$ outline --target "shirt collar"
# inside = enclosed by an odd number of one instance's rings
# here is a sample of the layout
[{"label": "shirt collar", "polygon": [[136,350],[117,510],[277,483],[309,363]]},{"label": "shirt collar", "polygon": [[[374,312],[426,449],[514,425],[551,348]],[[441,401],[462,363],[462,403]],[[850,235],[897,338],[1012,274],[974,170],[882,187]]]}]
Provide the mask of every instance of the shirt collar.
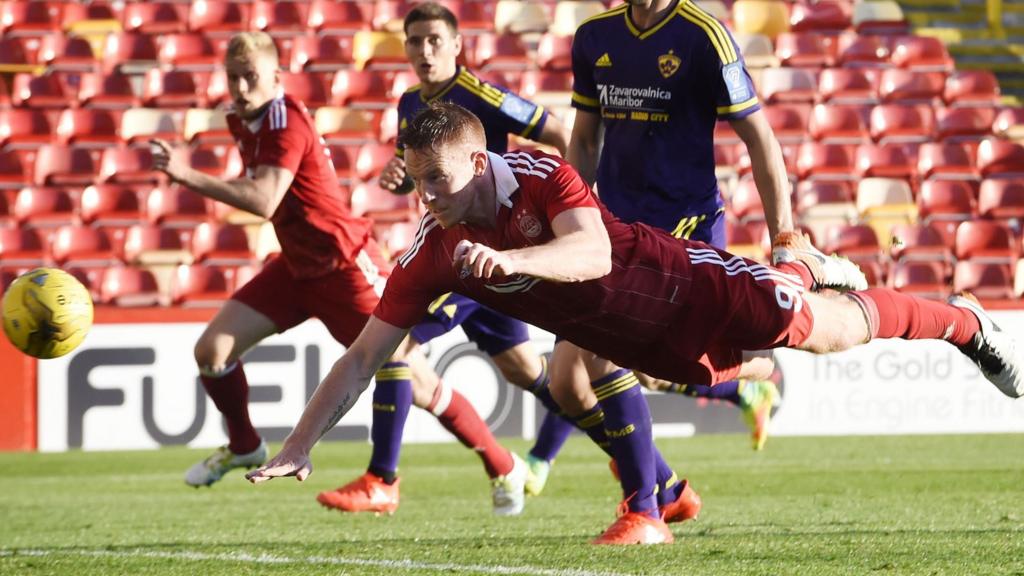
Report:
[{"label": "shirt collar", "polygon": [[275,98],[266,106],[264,110],[259,116],[252,120],[247,122],[247,126],[250,132],[255,134],[260,128],[264,119],[266,118],[267,114],[272,106],[274,101],[284,99],[284,92],[283,88],[279,88]]},{"label": "shirt collar", "polygon": [[501,204],[511,209],[512,205],[511,196],[519,187],[518,182],[509,166],[502,156],[488,151],[489,160],[492,167],[496,186],[496,200],[497,198],[496,211]]}]

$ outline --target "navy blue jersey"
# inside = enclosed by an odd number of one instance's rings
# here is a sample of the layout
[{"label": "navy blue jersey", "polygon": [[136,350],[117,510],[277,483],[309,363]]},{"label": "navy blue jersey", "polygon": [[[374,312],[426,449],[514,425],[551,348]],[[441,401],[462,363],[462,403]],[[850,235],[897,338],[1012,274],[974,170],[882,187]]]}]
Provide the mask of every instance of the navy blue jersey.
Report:
[{"label": "navy blue jersey", "polygon": [[581,110],[600,114],[605,128],[604,145],[597,171],[597,186],[602,200],[615,215],[628,222],[643,222],[682,236],[689,221],[696,217],[712,218],[723,206],[714,171],[713,130],[718,119],[739,119],[761,108],[753,86],[734,40],[722,24],[688,0],[682,0],[657,24],[642,32],[632,21],[626,3],[586,21],[577,29],[572,50],[574,78],[572,105]]},{"label": "navy blue jersey", "polygon": [[403,94],[398,104],[399,130],[397,155],[402,158],[404,153],[401,136],[410,120],[424,107],[436,100],[456,103],[474,113],[482,122],[485,130],[488,150],[500,154],[507,152],[509,134],[516,134],[538,142],[548,114],[544,107],[522,98],[503,87],[484,81],[460,65],[454,78],[437,94],[425,99],[421,92],[421,85],[414,86]]}]

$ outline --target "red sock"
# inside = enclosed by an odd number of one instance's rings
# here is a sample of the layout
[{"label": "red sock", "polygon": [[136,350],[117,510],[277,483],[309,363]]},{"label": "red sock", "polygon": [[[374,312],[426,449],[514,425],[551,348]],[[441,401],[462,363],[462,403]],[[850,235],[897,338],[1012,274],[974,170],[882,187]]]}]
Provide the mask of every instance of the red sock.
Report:
[{"label": "red sock", "polygon": [[814,280],[808,267],[800,262],[789,262],[787,263],[782,263],[772,266],[777,269],[788,274],[799,276],[805,289],[808,290],[812,290],[814,286]]},{"label": "red sock", "polygon": [[848,293],[861,305],[869,319],[869,327],[872,338],[900,338],[909,340],[922,339],[942,339],[958,346],[966,345],[980,328],[977,318],[973,313],[966,309],[955,307],[946,303],[928,300],[908,295],[886,288],[873,288],[863,291]]},{"label": "red sock", "polygon": [[229,438],[228,448],[235,454],[245,454],[253,451],[260,445],[261,439],[250,421],[248,410],[248,386],[241,360],[234,367],[219,377],[200,375],[205,390],[225,419]]},{"label": "red sock", "polygon": [[499,444],[485,423],[473,407],[462,394],[440,383],[427,409],[437,416],[441,424],[465,446],[474,450],[482,458],[488,477],[493,478],[507,474],[512,470],[514,464],[510,452]]}]

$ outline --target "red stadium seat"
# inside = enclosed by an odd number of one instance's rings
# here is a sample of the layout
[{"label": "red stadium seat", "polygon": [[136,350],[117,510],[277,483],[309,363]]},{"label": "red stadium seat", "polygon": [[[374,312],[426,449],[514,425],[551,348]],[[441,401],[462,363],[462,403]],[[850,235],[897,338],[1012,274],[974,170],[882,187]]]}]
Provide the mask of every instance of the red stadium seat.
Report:
[{"label": "red stadium seat", "polygon": [[51,255],[54,261],[63,267],[69,268],[76,267],[90,267],[111,266],[120,262],[106,233],[99,229],[77,226],[65,226],[58,229],[54,235],[51,250]]},{"label": "red stadium seat", "polygon": [[838,33],[848,28],[851,24],[851,16],[849,3],[823,0],[812,3],[795,3],[791,5],[790,14],[790,31],[795,32],[819,32]]},{"label": "red stadium seat", "polygon": [[978,220],[962,222],[958,227],[955,238],[954,251],[957,260],[971,259],[980,261],[1011,262],[1017,257],[1013,234],[1009,227],[1000,222]]},{"label": "red stadium seat", "polygon": [[551,34],[544,34],[540,40],[537,49],[537,63],[542,70],[551,71],[571,71],[572,67],[571,54],[573,36],[558,36]]},{"label": "red stadium seat", "polygon": [[115,70],[130,74],[142,73],[159,65],[159,55],[157,45],[154,37],[142,34],[125,33],[121,34],[112,34],[107,37],[104,52],[104,62],[108,70]]},{"label": "red stadium seat", "polygon": [[250,247],[248,237],[243,227],[229,224],[217,224],[206,222],[199,225],[193,232],[191,249],[196,262],[211,265],[241,265],[250,263],[255,259]]},{"label": "red stadium seat", "polygon": [[102,153],[99,178],[107,183],[124,184],[157,184],[161,179],[160,173],[152,169],[153,157],[149,148],[112,148],[106,150]]},{"label": "red stadium seat", "polygon": [[1024,177],[1024,146],[1013,142],[1009,142],[993,139],[984,140],[979,146],[977,159],[979,172],[983,178],[1019,178]]},{"label": "red stadium seat", "polygon": [[188,6],[181,3],[159,2],[133,2],[125,4],[123,14],[123,25],[125,31],[152,35],[159,35],[180,33],[186,31],[188,27]]},{"label": "red stadium seat", "polygon": [[814,140],[828,144],[859,144],[868,140],[869,134],[861,116],[860,110],[856,107],[819,104],[814,107],[809,124],[809,134]]},{"label": "red stadium seat", "polygon": [[829,68],[822,71],[819,77],[818,89],[822,101],[834,104],[874,104],[878,102],[877,91],[877,78],[873,71],[848,68]]},{"label": "red stadium seat", "polygon": [[0,228],[9,228],[16,227],[17,223],[12,214],[14,200],[10,191],[0,191]]},{"label": "red stadium seat", "polygon": [[157,138],[173,143],[179,143],[183,140],[182,133],[182,114],[174,111],[156,108],[134,108],[125,111],[122,117],[120,129],[120,137],[131,146],[148,146],[150,140]]},{"label": "red stadium seat", "polygon": [[934,114],[931,108],[925,105],[882,104],[873,108],[870,117],[870,131],[872,139],[880,143],[915,142],[925,142],[934,139],[935,128]]},{"label": "red stadium seat", "polygon": [[44,111],[24,108],[26,109],[0,109],[0,148],[9,149],[18,149],[22,148],[33,149],[46,144],[53,144],[56,140],[53,126],[48,115]]},{"label": "red stadium seat", "polygon": [[184,71],[212,71],[221,64],[222,58],[209,38],[198,33],[191,33],[187,34],[171,34],[164,37],[161,46],[159,54],[162,61],[170,63],[175,70]]},{"label": "red stadium seat", "polygon": [[226,1],[222,0],[197,0],[191,3],[189,17],[189,30],[198,31],[210,36],[230,36],[247,29],[250,21],[251,4]]},{"label": "red stadium seat", "polygon": [[897,291],[924,298],[943,300],[950,294],[949,284],[945,280],[945,272],[943,263],[931,261],[894,262],[889,278],[889,286]]},{"label": "red stadium seat", "polygon": [[151,271],[145,269],[129,267],[112,267],[105,270],[102,276],[99,292],[101,303],[125,307],[150,306],[156,306],[161,304],[163,300],[155,277]]},{"label": "red stadium seat", "polygon": [[6,37],[11,38],[22,36],[40,37],[49,34],[59,32],[61,3],[49,2],[8,1],[0,5],[0,27]]},{"label": "red stadium seat", "polygon": [[317,130],[329,144],[349,145],[376,142],[380,140],[381,112],[362,109],[357,109],[334,107],[323,107],[317,110],[314,118]]},{"label": "red stadium seat", "polygon": [[38,58],[41,63],[46,63],[50,72],[73,72],[78,73],[98,71],[101,63],[94,52],[88,40],[80,37],[69,37],[56,34],[52,34],[41,38]]},{"label": "red stadium seat", "polygon": [[204,89],[193,73],[181,70],[174,70],[166,71],[153,69],[146,74],[143,86],[143,100],[146,106],[158,108],[186,108],[201,107],[205,105]]},{"label": "red stadium seat", "polygon": [[30,57],[23,43],[20,39],[11,37],[0,37],[0,72],[10,73],[21,72],[28,72],[36,69],[36,63],[34,55]]},{"label": "red stadium seat", "polygon": [[855,178],[855,155],[854,150],[851,146],[843,145],[821,144],[812,142],[806,142],[799,147],[797,162],[797,172],[800,179],[824,179],[839,180]]},{"label": "red stadium seat", "polygon": [[226,155],[223,151],[212,148],[194,148],[190,149],[181,149],[175,150],[175,157],[181,159],[194,169],[209,175],[219,178],[235,177],[235,173],[229,176],[226,172],[227,168],[226,163]]},{"label": "red stadium seat", "polygon": [[870,225],[851,225],[835,226],[829,230],[824,245],[824,250],[828,253],[836,253],[855,261],[878,261],[881,256],[881,248],[875,231]]},{"label": "red stadium seat", "polygon": [[796,188],[795,193],[794,209],[798,214],[802,215],[815,207],[828,204],[842,204],[853,203],[854,199],[853,189],[850,182],[842,181],[819,181],[806,180],[799,183]]},{"label": "red stadium seat", "polygon": [[981,106],[990,107],[998,104],[1000,99],[1000,90],[998,81],[992,72],[985,70],[961,70],[953,73],[947,78],[944,89],[943,98],[949,106]]},{"label": "red stadium seat", "polygon": [[484,35],[477,37],[471,55],[470,62],[482,71],[519,70],[525,70],[531,67],[532,63],[528,55],[528,51],[521,37],[517,34],[506,33],[498,35]]},{"label": "red stadium seat", "polygon": [[858,34],[906,34],[908,30],[908,23],[896,1],[884,1],[858,2],[853,5],[852,22],[854,28]]},{"label": "red stadium seat", "polygon": [[220,307],[231,295],[228,279],[223,270],[217,266],[183,265],[178,266],[172,279],[172,303],[184,307]]},{"label": "red stadium seat", "polygon": [[775,46],[775,54],[783,66],[789,67],[820,68],[831,66],[833,62],[832,56],[827,48],[823,35],[813,32],[791,33],[783,33],[776,37]]},{"label": "red stadium seat", "polygon": [[309,7],[309,2],[275,1],[262,0],[254,3],[250,23],[251,28],[264,31],[275,37],[291,37],[303,35],[308,31]]},{"label": "red stadium seat", "polygon": [[27,187],[20,190],[17,194],[13,208],[13,214],[21,226],[32,228],[55,228],[75,223],[76,219],[73,202],[67,191],[58,188],[40,187]]},{"label": "red stadium seat", "polygon": [[1024,139],[1024,108],[1006,108],[999,112],[993,124],[993,134],[1001,138],[1015,140],[1019,140]]},{"label": "red stadium seat", "polygon": [[903,144],[882,144],[866,143],[858,146],[856,153],[858,174],[862,177],[872,177],[897,178],[909,181],[916,177],[918,160],[917,147],[913,145]]},{"label": "red stadium seat", "polygon": [[1000,180],[985,180],[981,184],[978,200],[978,212],[984,218],[1000,220],[1007,220],[1011,219],[1018,220],[1024,219],[1024,181],[1017,179],[1002,179]]},{"label": "red stadium seat", "polygon": [[0,152],[0,188],[14,188],[19,189],[30,182],[35,157],[28,152],[19,150],[5,150]]},{"label": "red stadium seat", "polygon": [[393,74],[383,73],[379,71],[360,70],[340,70],[335,74],[331,85],[332,103],[339,106],[347,106],[351,108],[382,109],[396,105],[401,92],[396,93],[393,89]]},{"label": "red stadium seat", "polygon": [[928,71],[951,72],[954,68],[954,63],[944,43],[937,38],[913,35],[915,36],[902,36],[895,39],[892,46],[891,62],[898,67],[917,71]]},{"label": "red stadium seat", "polygon": [[979,141],[991,135],[992,131],[992,125],[995,119],[995,109],[979,107],[960,107],[956,108],[941,108],[936,111],[937,138],[941,140],[958,142],[963,141]]},{"label": "red stadium seat", "polygon": [[961,180],[930,180],[922,183],[917,199],[919,216],[924,224],[931,226],[942,236],[945,243],[952,247],[955,242],[956,230],[960,223],[976,217],[976,193],[971,183]]},{"label": "red stadium seat", "polygon": [[369,30],[371,26],[374,4],[370,3],[350,2],[338,2],[334,0],[314,0],[310,7],[308,23],[309,27],[317,30],[320,35],[343,35],[350,36],[361,30]]},{"label": "red stadium seat", "polygon": [[14,106],[23,107],[57,109],[64,109],[73,107],[77,102],[76,96],[61,80],[59,76],[53,75],[34,76],[27,73],[14,74],[12,86],[11,100]]},{"label": "red stadium seat", "polygon": [[87,149],[53,145],[40,147],[37,153],[33,181],[38,185],[67,186],[86,186],[93,183],[98,176],[99,168],[98,153]]},{"label": "red stadium seat", "polygon": [[978,171],[966,148],[962,144],[929,142],[921,145],[919,150],[918,173],[922,179],[939,178],[955,178],[978,179]]},{"label": "red stadium seat", "polygon": [[327,105],[328,101],[327,88],[322,77],[316,74],[294,73],[280,72],[281,83],[286,93],[299,100],[312,109]]},{"label": "red stadium seat", "polygon": [[940,72],[919,72],[895,68],[882,71],[879,81],[879,97],[883,103],[896,103],[911,104],[915,103],[930,104],[939,100],[942,96],[945,85],[945,74]]},{"label": "red stadium seat", "polygon": [[358,154],[361,149],[361,144],[331,144],[328,148],[337,177],[340,183],[346,185],[350,185],[354,180],[358,180],[355,169]]},{"label": "red stadium seat", "polygon": [[839,37],[837,46],[839,65],[845,68],[859,68],[863,67],[876,68],[887,68],[891,66],[890,58],[891,54],[887,39],[877,36],[867,36],[855,34],[844,34]]},{"label": "red stadium seat", "polygon": [[87,26],[91,26],[100,21],[109,22],[113,21],[120,30],[123,11],[123,5],[119,3],[112,3],[104,1],[92,1],[88,3],[64,3],[62,9],[60,27],[65,30],[73,30],[75,26],[87,21]]},{"label": "red stadium seat", "polygon": [[209,219],[210,213],[205,198],[190,190],[179,187],[171,187],[167,188],[155,188],[149,194],[146,200],[146,216],[150,223],[171,227],[181,227],[192,228]]},{"label": "red stadium seat", "polygon": [[359,216],[368,216],[379,222],[395,222],[407,220],[415,207],[416,200],[414,194],[399,195],[380,188],[375,182],[354,185],[351,194],[351,204],[353,214]]},{"label": "red stadium seat", "polygon": [[967,291],[983,301],[988,300],[1014,300],[1013,279],[1009,264],[988,262],[970,261],[959,261],[954,270],[952,286],[953,292]]},{"label": "red stadium seat", "polygon": [[0,228],[0,261],[6,267],[13,267],[17,266],[34,267],[46,265],[49,259],[43,248],[43,243],[37,231],[23,228]]},{"label": "red stadium seat", "polygon": [[809,120],[811,112],[810,107],[804,104],[778,104],[764,108],[765,116],[771,126],[779,143],[798,144],[804,141],[807,137]]},{"label": "red stadium seat", "polygon": [[386,164],[394,158],[395,154],[395,147],[385,144],[378,144],[372,143],[361,146],[355,158],[354,175],[362,181],[375,181]]},{"label": "red stadium seat", "polygon": [[931,226],[919,224],[900,224],[893,227],[891,233],[893,241],[890,246],[890,256],[895,261],[905,261],[924,260],[941,262],[944,266],[953,260],[952,250],[938,231]]},{"label": "red stadium seat", "polygon": [[116,111],[93,109],[72,109],[63,111],[60,116],[57,127],[57,134],[61,141],[79,147],[112,147],[122,143],[119,135],[120,119],[120,114]]},{"label": "red stadium seat", "polygon": [[375,239],[382,248],[385,253],[385,257],[391,260],[397,259],[410,247],[415,239],[418,228],[418,222],[403,221],[403,222],[388,223],[375,226],[374,233]]},{"label": "red stadium seat", "polygon": [[125,227],[139,224],[144,220],[138,191],[134,187],[111,184],[96,184],[88,187],[83,191],[80,200],[80,213],[83,224],[95,227]]},{"label": "red stadium seat", "polygon": [[126,262],[144,265],[191,264],[192,256],[187,244],[183,241],[183,235],[180,229],[143,225],[137,225],[129,227],[125,235],[123,249],[123,255]]},{"label": "red stadium seat", "polygon": [[80,79],[78,98],[82,106],[89,108],[112,109],[124,109],[141,106],[141,101],[135,93],[129,76],[118,72],[108,74],[83,74]]},{"label": "red stadium seat", "polygon": [[782,102],[813,102],[817,91],[817,82],[813,73],[807,70],[795,68],[766,68],[762,72],[759,90],[764,100],[769,103]]},{"label": "red stadium seat", "polygon": [[302,36],[295,39],[292,46],[289,69],[292,72],[333,72],[352,67],[354,63],[352,51],[352,38],[348,36]]}]

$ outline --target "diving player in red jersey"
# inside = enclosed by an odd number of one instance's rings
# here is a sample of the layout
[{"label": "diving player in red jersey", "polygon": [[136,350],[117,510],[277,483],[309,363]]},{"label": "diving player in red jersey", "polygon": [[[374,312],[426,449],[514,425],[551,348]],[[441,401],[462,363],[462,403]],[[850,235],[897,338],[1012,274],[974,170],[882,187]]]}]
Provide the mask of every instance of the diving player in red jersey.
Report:
[{"label": "diving player in red jersey", "polygon": [[[228,116],[229,127],[238,144],[247,170],[244,178],[225,181],[205,175],[172,158],[168,144],[156,141],[155,167],[166,172],[172,180],[214,199],[271,220],[282,248],[282,255],[268,263],[249,283],[237,290],[205,329],[194,351],[204,387],[227,422],[229,443],[189,469],[184,480],[191,486],[211,485],[233,468],[255,466],[266,460],[266,447],[248,417],[248,383],[239,357],[262,339],[295,326],[313,316],[321,320],[337,341],[349,347],[377,305],[388,269],[371,237],[370,221],[349,214],[329,156],[303,104],[282,92],[278,79],[278,58],[272,39],[264,33],[240,33],[229,42],[225,64],[234,108]],[[496,514],[517,514],[523,507],[523,486],[527,475],[524,463],[500,445],[464,397],[453,390],[437,413],[457,421],[451,426],[461,428],[460,439],[477,449],[492,480],[492,498]],[[434,376],[421,354],[398,355],[376,375],[379,381],[429,379]],[[385,511],[398,505],[396,492],[380,505]]]},{"label": "diving player in red jersey", "polygon": [[[810,266],[795,261],[780,270],[641,224],[624,224],[607,211],[572,167],[557,158],[538,153],[512,153],[502,156],[486,152],[482,125],[472,114],[454,104],[435,104],[415,118],[405,139],[407,166],[427,211],[413,247],[400,258],[376,310],[357,340],[321,384],[277,457],[247,476],[254,484],[282,475],[304,480],[312,470],[308,454],[315,442],[351,408],[374,371],[388,358],[436,295],[455,289],[494,309],[547,329],[617,364],[663,379],[712,385],[739,376],[757,364],[744,364],[745,351],[789,347],[816,353],[838,352],[877,338],[943,339],[961,350],[1001,392],[1012,397],[1024,396],[1024,350],[1016,338],[999,330],[975,300],[962,295],[942,304],[879,288],[832,296],[805,291],[817,280]],[[613,543],[672,542],[672,535],[656,510],[629,510],[613,524],[629,534]],[[575,390],[555,390],[556,400],[569,402]],[[608,428],[610,441],[629,432]]]}]

